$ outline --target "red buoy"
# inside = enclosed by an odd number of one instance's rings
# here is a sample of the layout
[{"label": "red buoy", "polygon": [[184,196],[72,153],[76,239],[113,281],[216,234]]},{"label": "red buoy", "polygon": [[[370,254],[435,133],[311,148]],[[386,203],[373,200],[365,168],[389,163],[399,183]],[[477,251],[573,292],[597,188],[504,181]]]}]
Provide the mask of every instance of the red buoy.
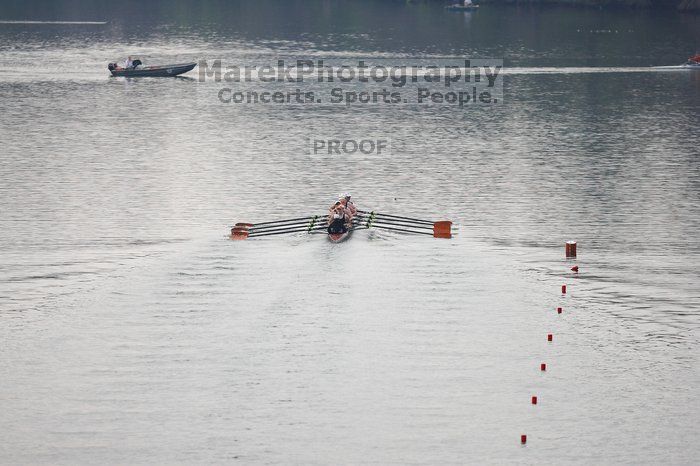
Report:
[{"label": "red buoy", "polygon": [[566,294],[567,290],[567,286],[562,284],[561,289],[562,294]]},{"label": "red buoy", "polygon": [[522,435],[521,436],[521,444],[526,444],[527,440],[527,436],[524,434]]},{"label": "red buoy", "polygon": [[547,336],[547,340],[550,342],[554,341],[553,340],[553,334],[548,334]]},{"label": "red buoy", "polygon": [[569,258],[575,258],[577,254],[576,253],[576,249],[577,243],[574,241],[567,241],[565,245],[565,249],[566,257]]},{"label": "red buoy", "polygon": [[576,266],[571,267],[571,271],[578,273],[579,269],[579,268],[576,264]]},{"label": "red buoy", "polygon": [[537,401],[537,396],[532,396],[531,401],[532,404],[535,405],[536,405],[538,400]]},{"label": "red buoy", "polygon": [[541,363],[540,368],[541,371],[546,371],[546,363]]},{"label": "red buoy", "polygon": [[557,307],[557,313],[560,314],[561,314],[563,310],[562,307]]}]

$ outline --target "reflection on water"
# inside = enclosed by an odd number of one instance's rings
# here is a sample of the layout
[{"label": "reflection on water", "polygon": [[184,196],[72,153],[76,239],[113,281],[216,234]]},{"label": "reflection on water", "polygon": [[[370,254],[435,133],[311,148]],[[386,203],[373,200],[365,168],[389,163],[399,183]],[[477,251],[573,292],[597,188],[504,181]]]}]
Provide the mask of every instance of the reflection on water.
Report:
[{"label": "reflection on water", "polygon": [[[461,458],[484,462],[600,461],[689,463],[699,452],[691,438],[697,413],[698,352],[700,175],[697,144],[700,73],[649,68],[682,63],[700,40],[697,16],[484,6],[468,20],[431,3],[317,1],[181,2],[90,4],[41,2],[4,8],[0,17],[0,125],[4,149],[0,154],[0,320],[1,344],[0,425],[9,436],[0,452],[10,462],[82,462],[98,456],[110,462],[222,462],[237,458],[256,463],[317,462],[446,462]],[[464,56],[505,58],[505,102],[498,106],[463,109],[447,106],[223,105],[216,97],[223,84],[195,79],[109,79],[106,64],[129,53],[156,64],[218,58],[228,62],[269,63],[279,57],[347,56],[371,58]],[[360,233],[343,245],[330,245],[318,237],[282,237],[234,244],[223,239],[231,222],[292,217],[321,211],[339,191],[352,191],[361,207],[411,216],[452,219],[461,226],[458,239],[441,242],[383,232]],[[376,159],[314,158],[304,154],[309,136],[384,134],[392,139],[392,154]],[[579,240],[581,277],[562,276],[564,240]],[[572,285],[566,318],[553,323],[545,310],[558,304],[553,292],[564,279]],[[522,367],[541,357],[556,361],[547,384],[536,386]],[[528,428],[549,450],[515,448],[520,429]],[[521,404],[531,386],[547,401],[536,418]],[[545,326],[564,342],[547,353],[538,344]],[[30,24],[26,21],[103,22],[107,24]]]}]

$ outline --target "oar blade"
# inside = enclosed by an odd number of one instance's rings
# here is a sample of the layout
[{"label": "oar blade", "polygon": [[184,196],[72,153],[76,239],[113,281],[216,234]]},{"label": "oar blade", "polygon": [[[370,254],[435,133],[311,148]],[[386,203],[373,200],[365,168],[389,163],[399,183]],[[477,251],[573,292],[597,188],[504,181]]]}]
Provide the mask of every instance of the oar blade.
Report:
[{"label": "oar blade", "polygon": [[234,227],[231,232],[231,239],[234,240],[243,240],[247,239],[249,234],[247,230],[241,229],[237,229]]},{"label": "oar blade", "polygon": [[449,221],[437,221],[439,222],[434,222],[433,227],[433,236],[436,238],[444,238],[448,239],[452,238],[451,227],[453,222]]}]

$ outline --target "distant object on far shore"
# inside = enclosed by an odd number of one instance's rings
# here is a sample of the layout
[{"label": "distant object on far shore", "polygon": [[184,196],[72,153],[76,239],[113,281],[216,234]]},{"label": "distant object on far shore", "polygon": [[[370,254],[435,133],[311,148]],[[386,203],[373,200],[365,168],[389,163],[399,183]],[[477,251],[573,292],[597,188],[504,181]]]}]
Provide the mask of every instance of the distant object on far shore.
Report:
[{"label": "distant object on far shore", "polygon": [[479,5],[475,4],[470,0],[464,0],[463,3],[458,3],[450,5],[444,8],[451,11],[468,11],[478,9]]},{"label": "distant object on far shore", "polygon": [[683,66],[688,67],[694,69],[700,69],[700,53],[696,52],[694,56],[690,57]]}]

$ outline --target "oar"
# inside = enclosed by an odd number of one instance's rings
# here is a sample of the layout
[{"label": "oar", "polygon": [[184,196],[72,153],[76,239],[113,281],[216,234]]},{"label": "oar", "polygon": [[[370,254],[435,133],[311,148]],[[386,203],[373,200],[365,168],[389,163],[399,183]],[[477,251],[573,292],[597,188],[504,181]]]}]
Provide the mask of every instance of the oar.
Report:
[{"label": "oar", "polygon": [[400,232],[416,234],[428,235],[432,236],[436,238],[451,238],[452,236],[449,227],[445,228],[437,228],[438,224],[433,230],[433,232],[423,231],[419,231],[402,228],[398,228],[382,225],[373,225],[367,228],[377,228]]},{"label": "oar", "polygon": [[253,224],[249,223],[242,223],[239,225],[244,225],[250,227],[259,227],[265,225],[269,225],[287,222],[304,221],[309,221],[315,217],[319,216],[311,216],[298,218],[279,220],[275,221],[263,222]]},{"label": "oar", "polygon": [[245,231],[251,234],[256,233],[269,232],[289,229],[300,228],[312,228],[318,224],[314,221],[297,224],[281,225],[274,225],[270,226],[260,229],[249,228],[243,227],[233,227],[232,231]]},{"label": "oar", "polygon": [[273,231],[269,232],[267,231],[259,233],[252,233],[248,234],[248,237],[251,238],[263,236],[292,233],[309,233],[315,231],[323,231],[328,227],[324,226],[320,226],[310,229],[306,228],[298,229],[300,228],[295,229],[291,229],[278,231]]},{"label": "oar", "polygon": [[[368,224],[366,228],[379,228],[402,232],[431,235],[437,238],[452,238],[451,228],[452,222],[448,221],[442,221],[434,222],[431,227],[425,226],[411,226],[399,225],[392,223],[377,220],[377,222]],[[428,230],[432,228],[432,232],[424,231],[417,231],[414,229],[424,229]],[[404,227],[402,228],[396,228],[396,226]]]},{"label": "oar", "polygon": [[327,228],[324,224],[310,229],[308,228],[301,228],[297,227],[289,229],[268,231],[258,232],[249,232],[245,230],[236,230],[232,231],[231,238],[235,240],[243,240],[248,238],[252,238],[264,236],[278,235],[282,234],[299,233],[304,233],[302,232],[310,233],[318,231],[323,231]]},{"label": "oar", "polygon": [[368,222],[368,226],[374,226],[381,223],[382,224],[404,227],[416,228],[421,229],[433,229],[433,223],[429,224],[425,224],[419,223],[420,224],[412,223],[407,221],[395,220],[388,220],[380,218],[376,218],[373,220]]},{"label": "oar", "polygon": [[360,229],[366,229],[377,228],[384,229],[401,232],[408,233],[420,234],[434,236],[434,234],[430,232],[424,231],[417,231],[399,228],[397,228],[381,225],[372,225],[371,227],[367,227],[357,228]]},{"label": "oar", "polygon": [[[317,225],[309,224],[308,226],[298,224],[284,227],[274,226],[275,228],[260,230],[250,230],[244,227],[235,227],[232,229],[231,238],[237,240],[243,240],[249,238],[294,233],[316,233],[325,232],[327,228],[326,221],[321,221]],[[358,225],[360,219],[354,218],[352,224],[354,226]],[[351,229],[355,229],[357,227],[351,227]]]},{"label": "oar", "polygon": [[236,223],[233,228],[244,228],[250,230],[260,230],[274,228],[281,226],[293,225],[298,224],[307,224],[318,220],[321,216],[314,216],[306,218],[300,219],[295,219],[281,220],[273,222],[265,222],[264,224]]},{"label": "oar", "polygon": [[[372,211],[367,214],[369,214],[368,220],[366,224],[367,228],[376,227],[393,230],[423,234],[431,234],[426,232],[417,232],[406,228],[417,229],[433,229],[432,236],[440,238],[452,238],[451,230],[452,222],[448,221],[439,221],[435,222],[427,220],[377,213]],[[403,228],[397,228],[387,227],[386,225],[398,226]],[[359,211],[357,212],[367,213],[366,211]]]},{"label": "oar", "polygon": [[[295,219],[281,220],[273,222],[265,222],[256,224],[246,223],[236,223],[233,228],[238,229],[245,229],[251,232],[274,229],[281,227],[289,227],[314,224],[326,221],[326,215],[317,215],[315,216],[299,219]],[[357,217],[363,218],[363,216],[359,216]]]},{"label": "oar", "polygon": [[370,212],[358,210],[360,213],[372,215],[372,214],[376,217],[383,217],[402,220],[406,220],[420,223],[432,225],[434,222],[428,220],[397,216],[393,215],[380,213],[376,212]]}]

